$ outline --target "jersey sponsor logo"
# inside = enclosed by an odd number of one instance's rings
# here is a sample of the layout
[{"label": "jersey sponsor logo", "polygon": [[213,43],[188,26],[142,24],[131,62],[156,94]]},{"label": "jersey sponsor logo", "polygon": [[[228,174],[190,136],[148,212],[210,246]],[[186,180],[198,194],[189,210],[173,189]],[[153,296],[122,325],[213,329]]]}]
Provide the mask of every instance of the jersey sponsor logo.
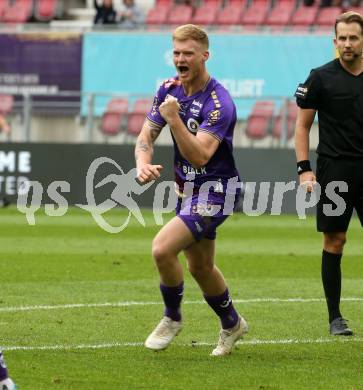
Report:
[{"label": "jersey sponsor logo", "polygon": [[199,116],[200,110],[201,109],[196,109],[192,107],[191,109],[190,107],[190,113],[191,111],[192,115],[197,116]]},{"label": "jersey sponsor logo", "polygon": [[193,100],[192,105],[194,105],[200,108],[201,109],[203,105],[202,103],[196,100]]},{"label": "jersey sponsor logo", "polygon": [[190,131],[191,132],[195,134],[196,133],[197,133],[199,127],[199,123],[193,118],[189,118],[187,122],[187,127]]},{"label": "jersey sponsor logo", "polygon": [[200,175],[201,174],[207,174],[206,167],[196,168],[190,167],[192,166],[183,165],[182,168],[183,173],[187,175],[188,174]]},{"label": "jersey sponsor logo", "polygon": [[298,86],[294,96],[298,98],[305,99],[307,95],[308,91],[308,88],[303,84],[299,84],[299,86]]},{"label": "jersey sponsor logo", "polygon": [[218,110],[214,110],[210,112],[209,112],[207,120],[207,125],[210,126],[211,126],[217,122],[220,118],[221,114],[220,115],[220,110],[216,109]]}]

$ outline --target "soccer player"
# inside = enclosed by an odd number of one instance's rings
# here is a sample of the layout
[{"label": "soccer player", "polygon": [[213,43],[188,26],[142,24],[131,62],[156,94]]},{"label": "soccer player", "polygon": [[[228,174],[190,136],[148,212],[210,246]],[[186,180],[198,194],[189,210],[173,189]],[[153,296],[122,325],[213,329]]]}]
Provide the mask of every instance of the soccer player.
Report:
[{"label": "soccer player", "polygon": [[[182,317],[180,307],[183,294],[183,270],[178,258],[179,253],[183,251],[186,257],[189,270],[201,289],[207,302],[221,320],[221,330],[217,347],[211,353],[216,356],[229,354],[237,340],[241,338],[248,330],[246,321],[239,315],[234,307],[222,273],[214,264],[216,229],[229,215],[223,215],[223,205],[228,196],[227,185],[229,179],[234,178],[239,179],[232,153],[232,140],[236,119],[235,105],[226,89],[207,73],[206,64],[209,57],[209,40],[205,31],[194,25],[189,24],[177,27],[173,34],[173,60],[178,75],[164,82],[155,96],[153,104],[137,140],[135,151],[139,182],[145,183],[159,178],[163,166],[152,164],[153,144],[163,127],[168,124],[173,138],[175,155],[174,159],[175,181],[178,198],[175,217],[164,226],[155,237],[152,244],[152,252],[160,277],[160,289],[165,305],[164,317],[145,342],[146,347],[155,350],[165,349],[182,328]],[[204,183],[211,181],[215,184],[213,190],[208,193],[208,202],[198,200],[198,195]],[[239,196],[238,190],[233,198],[233,204]],[[195,184],[193,192],[189,191],[190,184]],[[194,176],[193,183],[187,180]]]},{"label": "soccer player", "polygon": [[17,388],[13,381],[8,377],[8,373],[6,365],[3,356],[2,352],[0,350],[0,390],[16,390]]},{"label": "soccer player", "polygon": [[[299,108],[295,136],[297,163],[297,170],[300,177],[300,184],[306,185],[309,192],[313,191],[313,185],[316,180],[321,185],[321,195],[317,208],[317,230],[323,232],[322,279],[329,315],[330,331],[331,335],[353,335],[352,331],[343,317],[340,310],[341,282],[341,260],[348,227],[354,207],[363,226],[363,58],[363,18],[359,13],[347,12],[342,14],[336,19],[334,43],[340,57],[318,68],[312,70],[305,83],[299,85],[295,94]],[[319,121],[319,140],[316,178],[310,166],[309,157],[309,132],[317,110]],[[339,197],[343,198],[345,205],[345,212],[333,213],[337,206],[328,195],[336,189],[336,184],[328,184],[334,181],[340,186]]]}]

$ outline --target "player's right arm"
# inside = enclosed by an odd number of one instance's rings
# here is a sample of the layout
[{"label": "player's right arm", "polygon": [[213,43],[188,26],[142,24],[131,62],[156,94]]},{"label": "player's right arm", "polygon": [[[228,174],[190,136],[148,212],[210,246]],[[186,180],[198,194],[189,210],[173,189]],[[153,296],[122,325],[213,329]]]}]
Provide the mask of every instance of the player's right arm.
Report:
[{"label": "player's right arm", "polygon": [[[309,160],[309,138],[310,130],[312,126],[316,112],[316,110],[312,109],[303,109],[299,108],[296,122],[295,133],[295,150],[296,154],[297,162],[305,161]],[[300,185],[306,185],[309,192],[313,191],[312,190],[312,184],[316,182],[316,178],[314,172],[312,170],[301,173],[299,176],[300,181]]]},{"label": "player's right arm", "polygon": [[143,126],[141,131],[137,139],[135,149],[135,156],[137,171],[137,179],[142,183],[146,183],[156,179],[160,177],[160,173],[163,168],[161,165],[152,165],[153,147],[154,143],[160,133],[162,127],[146,118]]}]

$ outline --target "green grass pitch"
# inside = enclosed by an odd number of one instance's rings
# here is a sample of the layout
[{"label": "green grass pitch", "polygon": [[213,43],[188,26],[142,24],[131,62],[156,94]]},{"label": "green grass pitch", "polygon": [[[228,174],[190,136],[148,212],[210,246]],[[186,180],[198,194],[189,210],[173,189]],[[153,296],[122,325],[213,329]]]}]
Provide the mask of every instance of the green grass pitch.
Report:
[{"label": "green grass pitch", "polygon": [[[316,232],[314,218],[300,220],[295,216],[271,216],[249,217],[239,214],[230,218],[218,231],[216,263],[224,273],[237,308],[249,322],[250,332],[229,357],[215,358],[208,356],[218,339],[219,322],[207,305],[202,303],[202,296],[196,284],[186,272],[185,279],[184,329],[167,350],[157,353],[145,349],[141,343],[161,318],[162,308],[158,287],[158,278],[150,255],[151,241],[158,229],[150,211],[144,211],[146,229],[133,219],[124,232],[114,235],[102,231],[85,211],[71,208],[64,217],[50,217],[39,211],[36,215],[36,226],[28,226],[25,217],[14,208],[0,210],[0,339],[11,374],[22,390],[63,389],[268,389],[363,389],[363,244],[361,227],[355,218],[351,223],[343,263],[343,311],[356,335],[350,338],[329,337],[326,311],[320,278],[321,235]],[[121,225],[126,216],[125,211],[114,210],[106,217],[116,225]]]}]

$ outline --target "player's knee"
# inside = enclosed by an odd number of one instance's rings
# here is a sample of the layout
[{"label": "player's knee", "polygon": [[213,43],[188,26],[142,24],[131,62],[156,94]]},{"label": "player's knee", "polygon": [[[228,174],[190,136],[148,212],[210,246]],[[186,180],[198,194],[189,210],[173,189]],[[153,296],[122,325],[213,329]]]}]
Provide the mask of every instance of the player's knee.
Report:
[{"label": "player's knee", "polygon": [[152,246],[152,255],[154,259],[157,264],[161,264],[165,263],[170,259],[171,255],[170,251],[167,246],[158,240],[154,240]]},{"label": "player's knee", "polygon": [[213,269],[213,264],[207,263],[189,263],[188,261],[188,267],[189,271],[194,278],[196,279],[201,278],[211,273]]},{"label": "player's knee", "polygon": [[342,253],[344,246],[346,242],[346,234],[344,233],[325,233],[324,236],[324,249],[329,252],[334,253]]}]

